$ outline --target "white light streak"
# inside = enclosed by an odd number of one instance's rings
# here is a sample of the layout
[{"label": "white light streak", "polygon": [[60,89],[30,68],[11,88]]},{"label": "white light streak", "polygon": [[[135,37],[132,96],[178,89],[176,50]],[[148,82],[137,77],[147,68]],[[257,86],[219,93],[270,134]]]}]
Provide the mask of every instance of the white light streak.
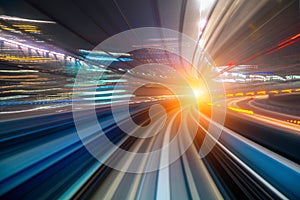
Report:
[{"label": "white light streak", "polygon": [[29,45],[25,44],[15,41],[11,40],[1,37],[0,36],[0,40],[4,41],[8,43],[16,45],[27,48],[32,49],[46,53],[50,53],[60,56],[65,56],[64,54],[51,51],[43,49]]},{"label": "white light streak", "polygon": [[15,21],[25,22],[40,23],[55,24],[57,23],[53,21],[40,20],[36,20],[23,18],[17,17],[12,16],[0,15],[0,19],[4,20]]}]

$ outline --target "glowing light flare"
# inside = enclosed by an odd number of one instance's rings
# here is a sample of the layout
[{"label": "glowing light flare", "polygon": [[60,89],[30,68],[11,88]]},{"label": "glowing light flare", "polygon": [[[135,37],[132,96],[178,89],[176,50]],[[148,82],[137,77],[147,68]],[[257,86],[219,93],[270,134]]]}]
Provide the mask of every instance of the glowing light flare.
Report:
[{"label": "glowing light flare", "polygon": [[195,80],[190,80],[189,83],[193,91],[193,94],[190,94],[195,96],[198,102],[211,102],[211,97],[207,87],[206,86],[206,85],[202,79],[199,79]]},{"label": "glowing light flare", "polygon": [[204,94],[204,91],[200,90],[202,89],[193,88],[194,95],[198,98],[199,97]]}]

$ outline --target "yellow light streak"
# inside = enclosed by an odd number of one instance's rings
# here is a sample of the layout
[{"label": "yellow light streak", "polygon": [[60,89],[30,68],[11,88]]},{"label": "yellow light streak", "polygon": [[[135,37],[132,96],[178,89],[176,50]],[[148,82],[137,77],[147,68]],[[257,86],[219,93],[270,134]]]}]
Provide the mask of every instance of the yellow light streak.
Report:
[{"label": "yellow light streak", "polygon": [[282,93],[291,93],[293,91],[290,89],[284,89],[286,90],[281,90]]},{"label": "yellow light streak", "polygon": [[30,29],[24,29],[25,32],[37,33],[41,33],[41,31],[40,30]]},{"label": "yellow light streak", "polygon": [[23,57],[7,56],[0,56],[0,60],[16,61],[45,61],[52,60],[51,58],[35,57]]},{"label": "yellow light streak", "polygon": [[278,94],[280,92],[277,90],[271,90],[273,91],[269,91],[269,93]]},{"label": "yellow light streak", "polygon": [[236,93],[235,96],[243,96],[245,94],[241,92],[238,93]]},{"label": "yellow light streak", "polygon": [[255,113],[251,110],[248,110],[237,108],[232,107],[228,107],[229,110],[230,108],[230,110],[242,113],[250,114],[252,115]]},{"label": "yellow light streak", "polygon": [[266,91],[258,91],[257,94],[260,95],[265,95],[266,93]]}]

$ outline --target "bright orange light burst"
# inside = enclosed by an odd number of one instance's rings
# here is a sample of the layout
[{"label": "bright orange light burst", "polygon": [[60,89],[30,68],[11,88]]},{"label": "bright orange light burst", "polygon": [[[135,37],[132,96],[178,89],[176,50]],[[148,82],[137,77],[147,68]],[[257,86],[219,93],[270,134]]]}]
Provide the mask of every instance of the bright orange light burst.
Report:
[{"label": "bright orange light burst", "polygon": [[190,82],[190,85],[193,91],[193,94],[196,98],[198,102],[198,103],[202,102],[211,102],[211,97],[206,85],[202,79],[198,79]]}]

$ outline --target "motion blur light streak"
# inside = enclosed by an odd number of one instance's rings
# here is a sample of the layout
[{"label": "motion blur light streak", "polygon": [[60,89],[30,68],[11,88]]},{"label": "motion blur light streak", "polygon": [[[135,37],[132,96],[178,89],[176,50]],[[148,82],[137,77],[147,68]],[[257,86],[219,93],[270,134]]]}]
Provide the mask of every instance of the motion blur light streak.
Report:
[{"label": "motion blur light streak", "polygon": [[253,111],[249,110],[241,109],[232,107],[228,107],[229,109],[235,111],[243,113],[252,114],[254,114]]},{"label": "motion blur light streak", "polygon": [[0,199],[252,199],[300,199],[299,183],[300,179],[300,48],[299,43],[300,13],[299,0],[177,0],[154,1],[150,0],[101,0],[53,0],[49,1],[31,0],[0,0]]}]

